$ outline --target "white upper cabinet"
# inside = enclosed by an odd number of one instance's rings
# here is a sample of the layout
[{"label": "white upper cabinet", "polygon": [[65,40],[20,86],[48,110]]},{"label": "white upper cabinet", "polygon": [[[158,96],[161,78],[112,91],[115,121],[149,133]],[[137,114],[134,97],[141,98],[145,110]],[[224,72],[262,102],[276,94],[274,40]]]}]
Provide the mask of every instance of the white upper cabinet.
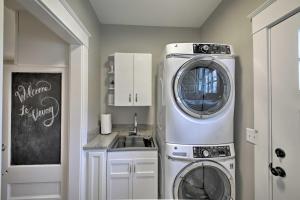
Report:
[{"label": "white upper cabinet", "polygon": [[152,55],[150,54],[134,54],[134,105],[137,106],[151,106],[152,104]]},{"label": "white upper cabinet", "polygon": [[128,53],[114,53],[114,81],[115,85],[114,94],[114,106],[152,106],[152,54]]},{"label": "white upper cabinet", "polygon": [[134,54],[128,53],[117,53],[116,52],[114,61],[115,63],[115,105],[118,106],[132,106],[133,104],[133,95],[134,91],[133,84],[134,86],[133,80],[134,76],[133,55]]}]

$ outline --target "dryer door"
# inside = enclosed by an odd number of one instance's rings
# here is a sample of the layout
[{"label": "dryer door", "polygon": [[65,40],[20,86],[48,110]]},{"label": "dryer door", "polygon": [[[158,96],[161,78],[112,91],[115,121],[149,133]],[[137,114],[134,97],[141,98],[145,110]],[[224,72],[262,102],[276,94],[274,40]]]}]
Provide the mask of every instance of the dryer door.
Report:
[{"label": "dryer door", "polygon": [[233,180],[232,176],[228,172],[224,167],[217,163],[210,161],[203,161],[201,162],[193,163],[189,165],[180,172],[177,176],[174,183],[173,188],[173,195],[174,199],[189,199],[212,200],[232,200],[234,195]]},{"label": "dryer door", "polygon": [[174,95],[176,99],[177,105],[187,114],[196,118],[207,118],[212,117],[216,115],[223,110],[229,101],[231,96],[232,81],[230,74],[226,66],[214,59],[194,58],[184,64],[178,71],[175,76],[174,81]]}]

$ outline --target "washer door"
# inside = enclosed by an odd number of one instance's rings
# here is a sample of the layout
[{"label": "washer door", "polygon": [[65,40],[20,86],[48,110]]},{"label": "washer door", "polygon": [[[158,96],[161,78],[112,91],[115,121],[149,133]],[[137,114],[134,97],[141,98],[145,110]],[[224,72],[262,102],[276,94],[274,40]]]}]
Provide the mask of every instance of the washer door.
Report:
[{"label": "washer door", "polygon": [[177,176],[174,183],[173,187],[173,191],[174,199],[188,199],[211,200],[232,200],[232,195],[233,189],[232,178],[224,167],[214,162],[208,161],[204,161],[202,162],[193,163],[182,170]]},{"label": "washer door", "polygon": [[202,58],[194,58],[187,62],[180,68],[176,74],[174,81],[174,92],[177,104],[184,112],[191,116],[198,118],[207,118],[212,117],[218,114],[226,105],[230,98],[232,85],[229,72],[225,66],[219,62],[213,59],[206,60]]}]

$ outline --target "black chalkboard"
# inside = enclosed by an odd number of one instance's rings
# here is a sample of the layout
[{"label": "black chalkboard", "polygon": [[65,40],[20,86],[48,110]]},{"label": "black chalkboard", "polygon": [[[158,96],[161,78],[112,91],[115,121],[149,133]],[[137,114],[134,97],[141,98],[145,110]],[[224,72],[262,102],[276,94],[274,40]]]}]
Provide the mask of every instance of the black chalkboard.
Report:
[{"label": "black chalkboard", "polygon": [[27,165],[50,164],[61,164],[61,97],[62,77],[61,73],[26,73],[14,72],[12,75],[11,112],[11,165]]}]

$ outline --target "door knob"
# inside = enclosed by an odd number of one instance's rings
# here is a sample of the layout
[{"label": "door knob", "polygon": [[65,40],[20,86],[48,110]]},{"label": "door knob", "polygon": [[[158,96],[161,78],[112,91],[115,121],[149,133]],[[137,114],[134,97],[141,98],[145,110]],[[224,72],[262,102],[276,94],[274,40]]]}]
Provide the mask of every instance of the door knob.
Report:
[{"label": "door knob", "polygon": [[6,145],[4,144],[2,144],[2,151],[5,151],[6,149]]},{"label": "door knob", "polygon": [[271,162],[269,165],[269,170],[271,171],[272,175],[282,177],[286,177],[286,173],[284,169],[280,167],[277,167],[273,168],[273,164]]},{"label": "door knob", "polygon": [[286,154],[285,154],[284,150],[283,150],[280,148],[276,148],[275,151],[276,156],[279,158],[285,158]]}]

